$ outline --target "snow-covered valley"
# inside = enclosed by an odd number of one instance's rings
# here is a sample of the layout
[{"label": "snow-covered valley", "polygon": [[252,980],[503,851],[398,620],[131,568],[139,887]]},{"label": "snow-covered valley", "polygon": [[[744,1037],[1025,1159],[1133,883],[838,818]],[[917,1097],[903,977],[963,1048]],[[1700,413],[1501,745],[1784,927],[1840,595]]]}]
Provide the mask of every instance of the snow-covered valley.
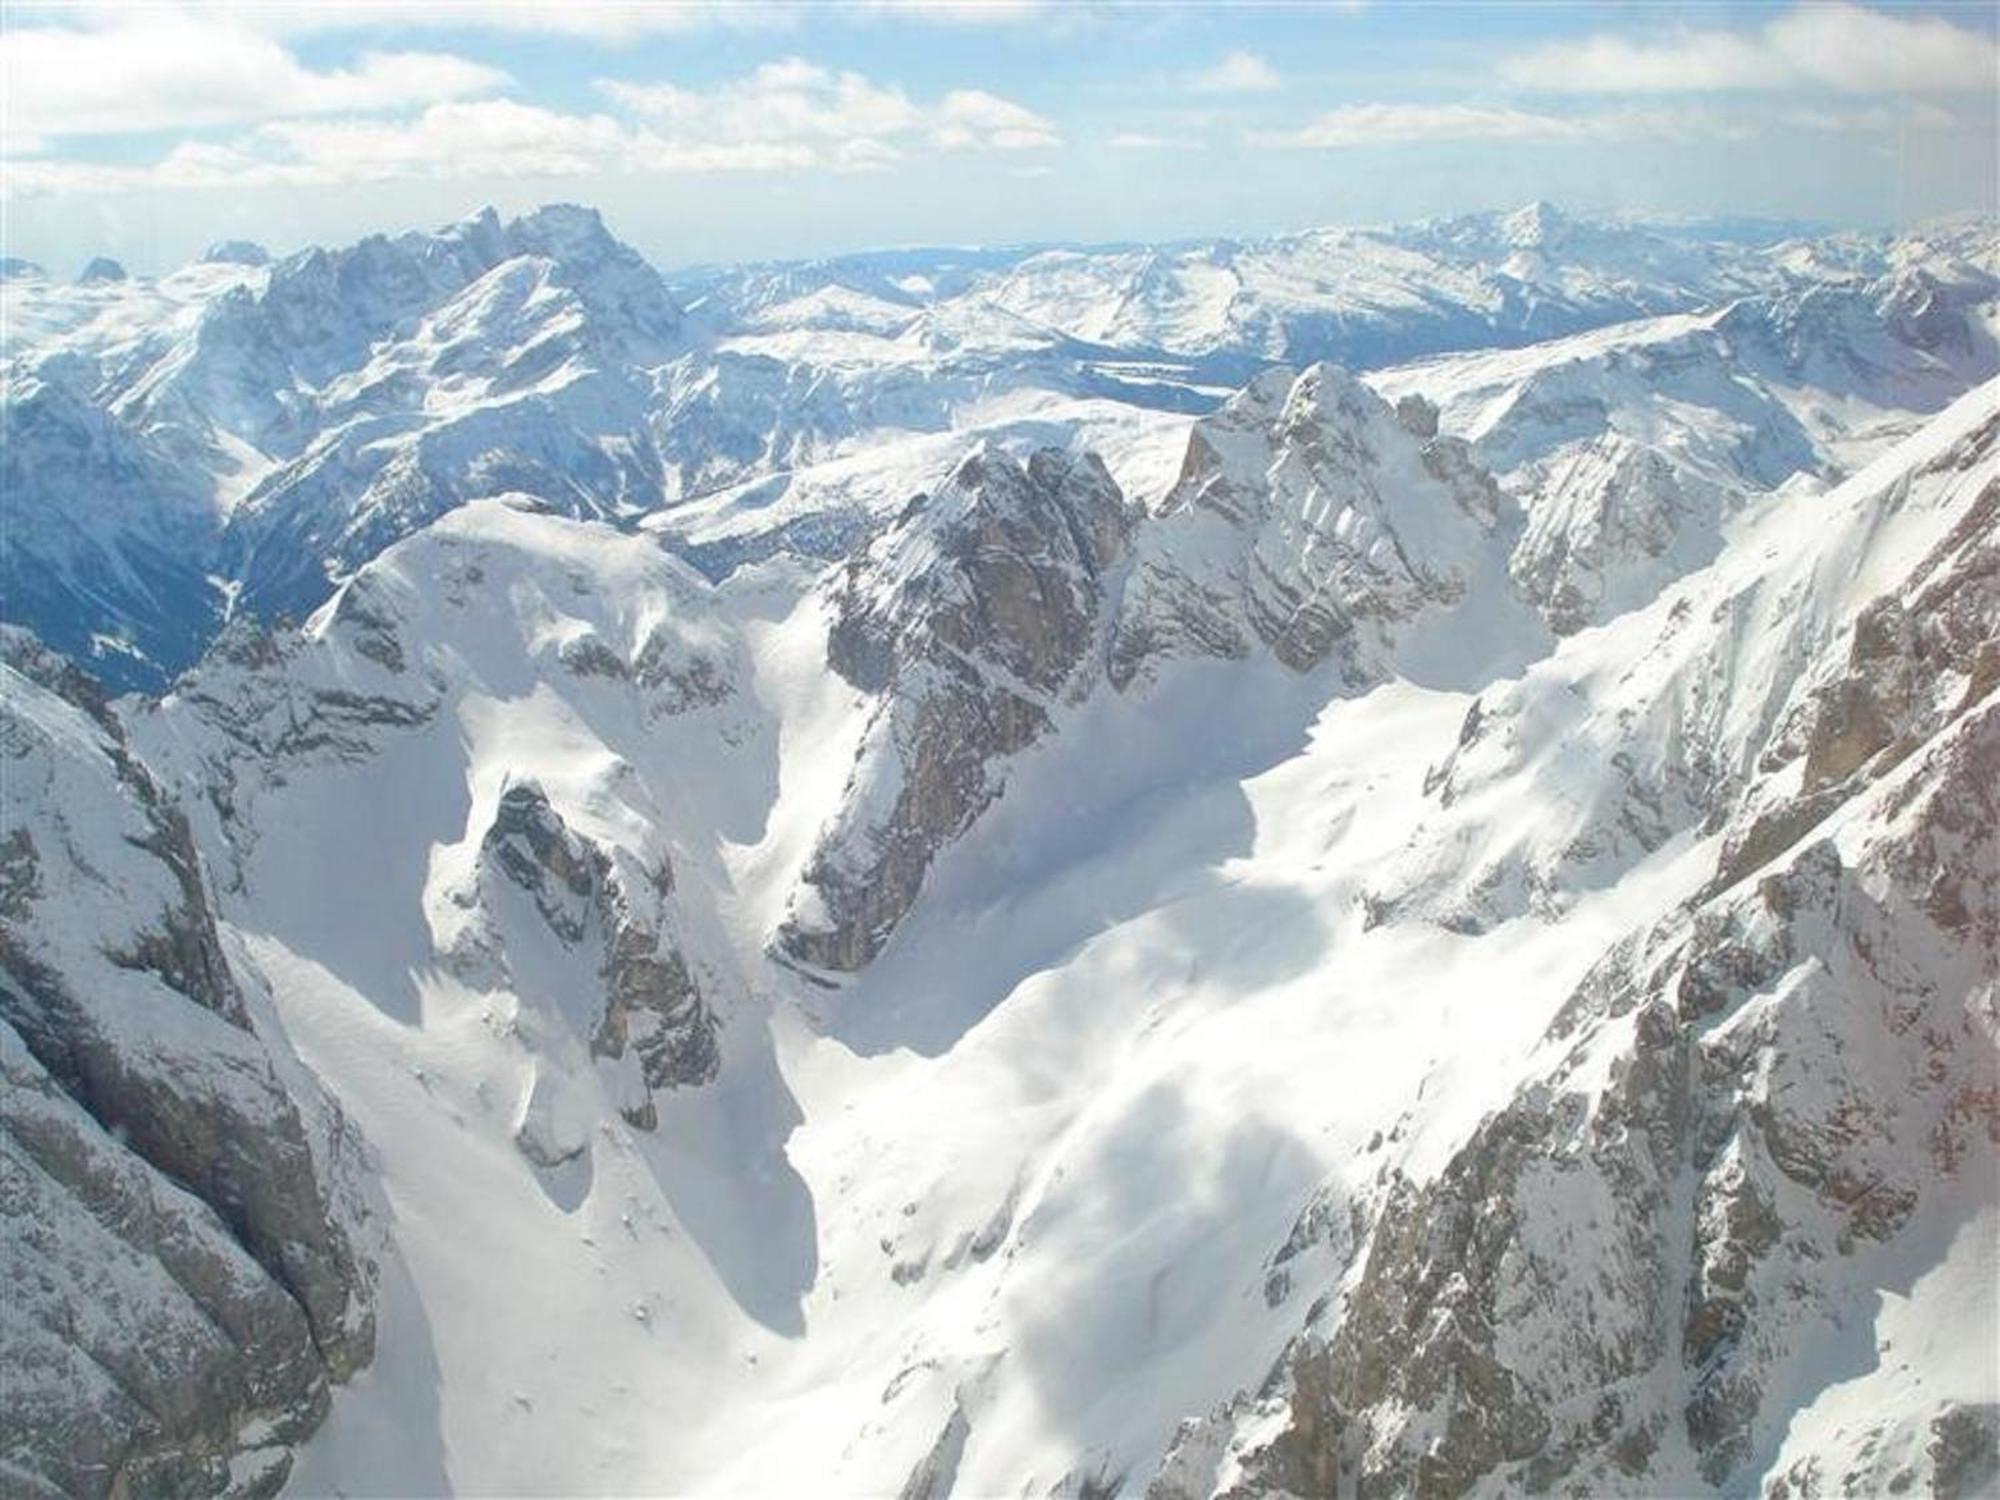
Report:
[{"label": "snow-covered valley", "polygon": [[0,1320],[10,1391],[0,1471],[22,1494],[1208,1496],[1991,1493],[2000,1447],[2000,236],[1990,221],[1772,243],[1531,208],[1509,215],[1196,246],[895,254],[662,279],[586,211],[562,207],[263,263],[244,246],[155,283],[8,277],[5,826],[0,832],[0,1189],[17,1289]]}]

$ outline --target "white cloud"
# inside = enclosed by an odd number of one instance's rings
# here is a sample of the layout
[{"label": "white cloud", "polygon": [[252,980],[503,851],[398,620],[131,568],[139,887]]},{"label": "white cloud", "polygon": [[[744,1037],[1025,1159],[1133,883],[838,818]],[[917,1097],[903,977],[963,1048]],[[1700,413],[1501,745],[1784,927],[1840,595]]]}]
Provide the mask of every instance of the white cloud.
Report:
[{"label": "white cloud", "polygon": [[1929,134],[1980,129],[1980,122],[1962,118],[1934,104],[1920,100],[1896,105],[1874,105],[1856,109],[1836,110],[1802,108],[1785,111],[1778,117],[1781,123],[1800,129],[1827,132],[1851,133],[1916,131]]},{"label": "white cloud", "polygon": [[404,0],[96,0],[68,12],[110,22],[159,11],[168,2],[183,15],[223,18],[243,27],[280,36],[384,28],[556,35],[614,45],[658,35],[684,34],[703,30],[786,31],[809,19],[910,21],[963,25],[1010,25],[1065,16],[1065,8],[1051,0],[549,0],[539,4],[514,0],[431,0],[419,8]]},{"label": "white cloud", "polygon": [[551,0],[547,3],[518,3],[514,0],[436,0],[418,9],[403,0],[293,0],[289,3],[241,5],[235,0],[194,0],[193,9],[225,12],[261,29],[280,34],[383,28],[547,34],[611,44],[634,41],[650,35],[686,33],[708,28],[767,29],[789,26],[795,15],[783,5],[731,4],[724,0]]},{"label": "white cloud", "polygon": [[1891,15],[1847,3],[1802,4],[1753,32],[1683,30],[1647,41],[1609,33],[1551,45],[1501,61],[1500,77],[1518,87],[1552,93],[1661,93],[1825,87],[1860,93],[1993,92],[2000,87],[2000,48],[1991,38],[1936,17]]},{"label": "white cloud", "polygon": [[184,142],[155,164],[129,166],[63,161],[6,162],[7,190],[29,196],[165,188],[296,186],[450,177],[492,178],[567,177],[613,172],[701,173],[775,171],[847,164],[802,144],[679,142],[600,114],[576,116],[504,99],[437,105],[406,121],[288,121],[270,123],[230,143]]},{"label": "white cloud", "polygon": [[0,35],[0,88],[8,94],[7,141],[68,136],[204,127],[270,117],[388,110],[488,93],[506,81],[503,72],[451,54],[408,52],[364,54],[352,68],[317,71],[302,65],[281,43],[240,26],[160,12],[102,30],[12,26]]},{"label": "white cloud", "polygon": [[1572,42],[1559,43],[1501,62],[1502,79],[1519,87],[1546,92],[1660,93],[1771,86],[1779,77],[1772,55],[1754,40],[1736,34],[1684,32],[1665,41],[1648,43],[1611,35],[1599,35]]},{"label": "white cloud", "polygon": [[1736,142],[1760,139],[1782,129],[1862,135],[1915,130],[1928,133],[1990,129],[1973,117],[1960,116],[1922,100],[1851,109],[1777,108],[1765,102],[1726,107],[1717,104],[1625,107],[1560,114],[1501,105],[1376,103],[1348,105],[1323,113],[1293,131],[1248,131],[1243,138],[1249,145],[1285,149],[1332,149],[1462,141],[1564,144],[1596,142]]},{"label": "white cloud", "polygon": [[1768,25],[1765,35],[1772,48],[1800,73],[1837,88],[1855,92],[2000,92],[2000,48],[1993,39],[1936,17],[1897,17],[1847,4],[1799,7]]},{"label": "white cloud", "polygon": [[863,16],[877,15],[894,18],[910,18],[945,23],[975,25],[1011,24],[1048,17],[1058,9],[1050,0],[855,0],[849,9]]},{"label": "white cloud", "polygon": [[1060,145],[1060,139],[1052,123],[1030,110],[982,90],[956,90],[944,96],[931,137],[938,146],[951,150],[980,149],[1022,150]]},{"label": "white cloud", "polygon": [[1202,149],[1202,142],[1174,136],[1155,136],[1143,130],[1122,130],[1103,144],[1119,152],[1189,152]]},{"label": "white cloud", "polygon": [[1246,50],[1237,50],[1229,53],[1212,67],[1193,76],[1189,81],[1189,87],[1199,92],[1214,93],[1255,93],[1276,91],[1282,87],[1282,80],[1276,69],[1260,55]]},{"label": "white cloud", "polygon": [[375,181],[446,174],[482,177],[582,175],[632,155],[638,139],[622,124],[603,115],[569,115],[509,100],[436,105],[412,121],[277,122],[263,127],[248,144],[246,170],[268,167],[277,180]]},{"label": "white cloud", "polygon": [[269,122],[228,142],[184,142],[157,162],[136,166],[14,158],[4,163],[7,192],[32,195],[150,188],[370,182],[418,178],[561,177],[613,173],[730,173],[817,170],[847,173],[880,170],[922,151],[1007,151],[1060,144],[1052,124],[1019,104],[979,90],[955,90],[926,105],[853,72],[836,73],[800,59],[786,59],[708,91],[607,80],[601,90],[626,114],[564,112],[506,99],[439,102],[406,119],[286,119]]},{"label": "white cloud", "polygon": [[1369,103],[1344,106],[1323,113],[1295,131],[1250,133],[1245,137],[1249,144],[1290,148],[1336,148],[1388,144],[1461,140],[1574,140],[1593,133],[1588,121],[1509,108],[1458,104]]},{"label": "white cloud", "polygon": [[797,145],[828,154],[833,164],[855,167],[881,166],[924,144],[943,150],[1016,150],[1059,145],[1061,139],[1050,121],[1023,106],[982,90],[952,90],[932,104],[919,105],[898,88],[879,86],[856,72],[834,72],[795,58],[763,65],[747,77],[709,90],[691,90],[672,85],[605,81],[599,85],[608,97],[669,138],[694,145]]},{"label": "white cloud", "polygon": [[609,79],[598,85],[608,98],[667,134],[723,142],[822,142],[881,137],[910,131],[922,123],[922,114],[900,90],[878,87],[856,72],[834,73],[798,59],[764,64],[745,78],[703,92],[664,83],[641,84]]}]

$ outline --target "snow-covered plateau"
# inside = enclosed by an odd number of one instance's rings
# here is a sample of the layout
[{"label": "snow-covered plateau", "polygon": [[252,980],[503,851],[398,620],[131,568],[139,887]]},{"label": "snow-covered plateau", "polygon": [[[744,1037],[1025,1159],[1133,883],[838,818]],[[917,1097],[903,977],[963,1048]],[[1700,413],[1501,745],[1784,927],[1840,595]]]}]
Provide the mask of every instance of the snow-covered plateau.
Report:
[{"label": "snow-covered plateau", "polygon": [[2000,1494],[2000,225],[1964,219],[1881,236],[1572,217],[1541,205],[1420,225],[1158,246],[920,251],[661,275],[588,210],[563,205],[274,259],[240,242],[157,280],[94,264],[74,283],[13,262],[0,282],[0,610],[0,1491],[25,1497],[530,1495],[1276,1497]]}]

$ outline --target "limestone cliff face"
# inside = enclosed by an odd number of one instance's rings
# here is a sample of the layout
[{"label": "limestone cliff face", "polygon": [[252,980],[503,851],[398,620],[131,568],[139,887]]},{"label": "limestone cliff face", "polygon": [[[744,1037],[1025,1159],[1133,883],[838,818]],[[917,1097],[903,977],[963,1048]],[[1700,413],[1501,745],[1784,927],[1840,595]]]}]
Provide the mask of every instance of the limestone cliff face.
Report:
[{"label": "limestone cliff face", "polygon": [[2000,445],[2000,419],[1993,419],[1934,460],[1917,479],[1961,485],[1976,492],[1956,524],[1926,553],[1897,590],[1879,595],[1857,614],[1843,651],[1821,664],[1784,718],[1760,764],[1767,770],[1795,767],[1796,793],[1786,796],[1767,789],[1735,820],[1724,873],[1747,866],[1824,818],[2000,682],[2000,483],[1979,483],[1980,467]]},{"label": "limestone cliff face", "polygon": [[1692,517],[1724,514],[1726,500],[1713,485],[1680,471],[1662,454],[1612,432],[1546,463],[1540,472],[1533,513],[1511,560],[1512,577],[1559,634],[1570,634],[1604,618],[1626,573],[1656,583],[1669,553]]},{"label": "limestone cliff face", "polygon": [[[720,1068],[719,964],[708,906],[690,918],[686,891],[676,890],[675,859],[700,840],[665,809],[700,829],[704,803],[661,768],[691,746],[753,735],[737,696],[748,668],[699,577],[644,539],[559,520],[517,498],[469,506],[377,558],[300,629],[233,625],[166,701],[141,715],[150,750],[208,805],[220,881],[230,896],[327,860],[324,835],[270,863],[290,805],[369,794],[422,766],[420,816],[461,796],[444,859],[415,839],[381,877],[407,880],[426,917],[420,962],[439,964],[507,1013],[533,1063],[515,1141],[539,1166],[569,1159],[589,1136],[569,1128],[603,1109],[577,1077],[600,1073],[615,1110],[642,1130],[657,1123],[659,1090],[706,1084]],[[543,764],[507,745],[492,755],[490,776],[463,736],[467,722],[517,723],[522,699],[536,697],[559,710],[560,735],[591,734],[594,750]],[[706,922],[707,946],[693,953],[688,928]]]},{"label": "limestone cliff face", "polygon": [[1437,435],[1435,411],[1414,397],[1395,409],[1335,366],[1268,373],[1193,430],[1179,482],[1151,516],[1128,507],[1096,459],[1043,450],[1022,466],[993,451],[971,457],[936,497],[919,497],[884,535],[842,569],[833,588],[828,664],[878,703],[838,809],[828,821],[775,941],[780,953],[827,970],[856,970],[872,960],[913,901],[938,850],[964,833],[1005,786],[1004,761],[1049,733],[1063,704],[1084,698],[1102,681],[1135,695],[1172,660],[1268,652],[1299,673],[1331,661],[1353,688],[1379,681],[1390,669],[1403,629],[1428,611],[1447,612],[1483,580],[1504,589],[1503,498],[1460,441]]},{"label": "limestone cliff face", "polygon": [[1400,626],[1429,607],[1448,607],[1464,599],[1502,521],[1502,497],[1459,440],[1437,436],[1435,411],[1416,399],[1396,409],[1336,366],[1317,365],[1301,373],[1270,371],[1194,429],[1179,480],[1148,527],[1118,617],[1109,674],[1121,689],[1171,656],[1243,657],[1259,643],[1299,672],[1333,659],[1356,684],[1377,680],[1384,672]]},{"label": "limestone cliff face", "polygon": [[1098,675],[1107,608],[1135,517],[1098,459],[1047,449],[1021,464],[994,450],[970,456],[936,495],[916,499],[887,533],[843,570],[834,586],[827,660],[844,679],[878,699],[840,807],[826,824],[776,942],[793,959],[834,970],[854,970],[872,959],[913,900],[938,850],[965,831],[1005,786],[1004,760],[1045,735],[1062,703],[1088,691]]},{"label": "limestone cliff face", "polygon": [[[1390,1181],[1327,1334],[1304,1335],[1287,1357],[1288,1412],[1280,1433],[1249,1456],[1239,1493],[1456,1495],[1499,1488],[1648,1494],[1685,1458],[1706,1482],[1725,1489],[1782,1438],[1797,1388],[1823,1376],[1812,1334],[1861,1314],[1851,1262],[1892,1264],[1900,1237],[1969,1221],[1987,1199],[2000,1131],[2000,799],[2000,706],[1987,697],[1864,794],[1830,831],[1713,898],[1614,947],[1564,1008],[1548,1037],[1560,1060],[1481,1127],[1432,1182]],[[1977,1492],[1964,1476],[1992,1472],[1995,1417],[1937,1398],[1882,1417],[1872,1469],[1841,1475],[1802,1463],[1786,1492]],[[1970,1454],[1952,1457],[1952,1485],[1936,1437],[1969,1425]]]},{"label": "limestone cliff face", "polygon": [[[1607,663],[1567,648],[1557,680],[1616,683],[1594,717],[1563,718],[1533,674],[1475,710],[1428,786],[1440,809],[1404,852],[1414,869],[1463,846],[1450,830],[1481,819],[1482,783],[1520,789],[1552,738],[1572,747],[1616,726],[1601,799],[1573,803],[1587,827],[1553,829],[1539,857],[1543,893],[1623,867],[1673,836],[1703,837],[1714,872],[1687,900],[1612,944],[1554,1016],[1528,1077],[1432,1171],[1385,1166],[1366,1190],[1327,1191],[1273,1261],[1272,1298],[1289,1295],[1303,1246],[1320,1247],[1329,1278],[1265,1388],[1186,1428],[1157,1476],[1155,1495],[1649,1494],[1698,1484],[1728,1494],[1764,1474],[1771,1494],[1978,1493],[2000,1475],[2000,1416],[1915,1361],[1907,1400],[1840,1434],[1796,1435],[1815,1394],[1867,1369],[1839,1330],[1869,1324],[1880,1286],[1990,1221],[2000,1143],[2000,627],[1991,418],[1967,422],[1893,473],[1855,483],[1821,508],[1812,542],[1784,561],[1761,549],[1750,572],[1716,574],[1707,619],[1663,598],[1655,643]],[[1458,859],[1452,902],[1404,876],[1404,898],[1371,907],[1371,921],[1427,919],[1477,933],[1461,902],[1507,900],[1509,884]],[[1715,667],[1752,654],[1759,667],[1724,683]]]},{"label": "limestone cliff face", "polygon": [[[631,1052],[639,1061],[644,1093],[625,1107],[627,1120],[648,1129],[656,1122],[653,1090],[707,1083],[719,1069],[718,1022],[671,936],[672,866],[666,862],[646,873],[621,851],[606,848],[569,828],[539,785],[528,781],[511,784],[502,795],[481,847],[481,883],[499,879],[528,896],[544,924],[564,948],[594,955],[604,1001],[589,1035],[592,1054],[616,1061]],[[505,965],[505,939],[491,915],[468,946]],[[520,1142],[532,1156],[546,1153],[531,1131]],[[491,895],[486,889],[467,898]]]},{"label": "limestone cliff face", "polygon": [[0,705],[8,783],[0,856],[0,1184],[10,1290],[0,1314],[0,1370],[9,1393],[0,1438],[9,1475],[32,1494],[252,1494],[273,1492],[288,1472],[290,1449],[324,1418],[331,1388],[372,1356],[374,1281],[359,1199],[349,1179],[358,1147],[275,1034],[263,1033],[219,939],[185,817],[138,762],[90,680],[19,633],[6,636]]}]

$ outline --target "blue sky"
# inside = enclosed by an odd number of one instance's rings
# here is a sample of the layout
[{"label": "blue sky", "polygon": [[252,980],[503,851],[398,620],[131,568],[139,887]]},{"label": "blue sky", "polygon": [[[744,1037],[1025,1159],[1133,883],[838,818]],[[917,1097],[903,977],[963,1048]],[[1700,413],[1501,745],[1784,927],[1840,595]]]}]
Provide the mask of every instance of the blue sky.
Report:
[{"label": "blue sky", "polygon": [[1847,5],[1063,4],[1050,0],[872,0],[813,4],[372,3],[8,5],[0,41],[0,165],[5,251],[65,270],[102,251],[147,271],[169,268],[221,237],[254,237],[277,249],[450,220],[490,202],[510,211],[553,199],[588,201],[659,264],[818,254],[879,245],[1159,238],[1401,219],[1550,199],[1576,209],[1800,217],[1870,225],[1994,207],[2000,102],[1995,6]]}]

